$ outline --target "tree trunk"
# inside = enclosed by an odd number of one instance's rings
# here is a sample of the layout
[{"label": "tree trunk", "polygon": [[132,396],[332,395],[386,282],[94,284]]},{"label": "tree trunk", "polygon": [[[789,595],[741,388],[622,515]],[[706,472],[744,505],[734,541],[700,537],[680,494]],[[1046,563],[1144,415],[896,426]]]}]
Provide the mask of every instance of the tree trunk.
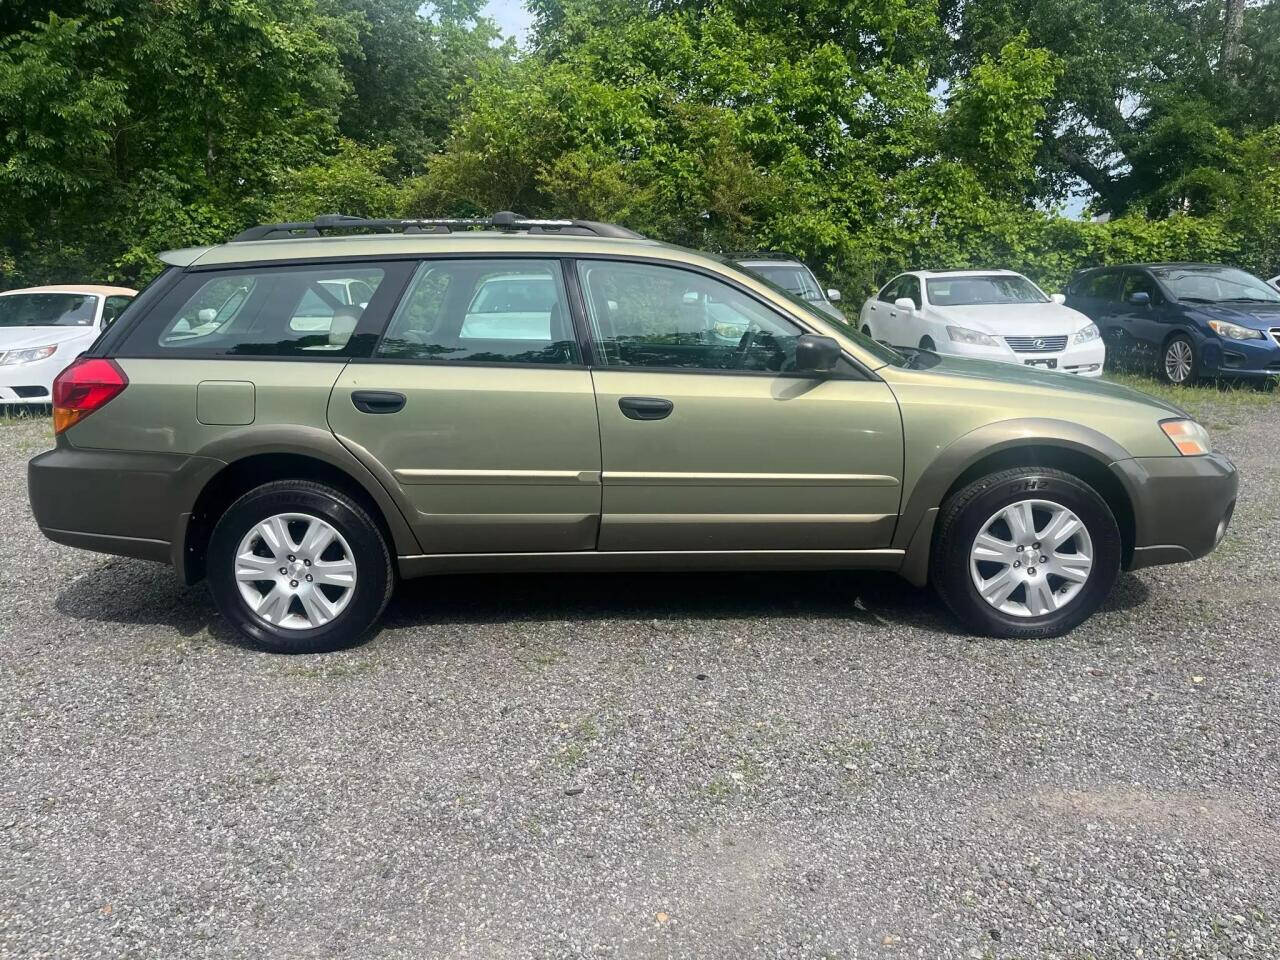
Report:
[{"label": "tree trunk", "polygon": [[1225,0],[1225,8],[1224,29],[1220,68],[1223,76],[1229,80],[1235,80],[1237,64],[1240,53],[1240,44],[1246,0]]}]

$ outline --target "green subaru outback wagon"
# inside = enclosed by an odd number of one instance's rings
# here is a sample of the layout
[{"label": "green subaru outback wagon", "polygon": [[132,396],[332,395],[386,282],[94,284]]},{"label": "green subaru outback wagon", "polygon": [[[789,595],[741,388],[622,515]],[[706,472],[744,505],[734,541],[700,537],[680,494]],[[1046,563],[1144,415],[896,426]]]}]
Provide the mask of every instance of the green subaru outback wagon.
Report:
[{"label": "green subaru outback wagon", "polygon": [[166,270],[55,384],[55,447],[29,463],[30,498],[42,532],[61,544],[171,563],[188,583],[206,577],[221,614],[248,638],[277,651],[313,651],[352,642],[375,626],[398,580],[463,571],[614,571],[734,569],[881,569],[935,588],[957,617],[979,634],[1044,638],[1072,629],[1100,605],[1122,569],[1197,559],[1221,541],[1234,509],[1238,478],[1230,461],[1211,452],[1205,431],[1178,409],[1126,388],[1050,372],[882,346],[727,260],[643,239],[619,226],[583,221],[535,221],[501,213],[483,221],[374,221],[334,216],[255,228],[224,245],[165,253]]}]

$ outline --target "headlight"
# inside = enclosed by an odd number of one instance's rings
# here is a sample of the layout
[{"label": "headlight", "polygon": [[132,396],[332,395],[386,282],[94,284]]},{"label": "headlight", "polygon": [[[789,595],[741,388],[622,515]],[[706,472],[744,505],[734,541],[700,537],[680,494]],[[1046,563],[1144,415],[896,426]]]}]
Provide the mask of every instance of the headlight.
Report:
[{"label": "headlight", "polygon": [[1089,323],[1074,334],[1074,343],[1079,344],[1087,343],[1100,338],[1100,329],[1093,323]]},{"label": "headlight", "polygon": [[9,351],[3,358],[2,365],[12,365],[36,362],[53,356],[57,349],[57,344]]},{"label": "headlight", "polygon": [[1235,340],[1266,339],[1263,330],[1251,328],[1220,320],[1209,320],[1208,325],[1220,336],[1226,339]]},{"label": "headlight", "polygon": [[954,342],[985,346],[1000,347],[999,342],[989,335],[966,328],[947,325],[946,330],[949,338]]},{"label": "headlight", "polygon": [[1159,425],[1182,456],[1195,456],[1208,454],[1211,450],[1209,437],[1206,430],[1195,421],[1184,419],[1163,420]]}]

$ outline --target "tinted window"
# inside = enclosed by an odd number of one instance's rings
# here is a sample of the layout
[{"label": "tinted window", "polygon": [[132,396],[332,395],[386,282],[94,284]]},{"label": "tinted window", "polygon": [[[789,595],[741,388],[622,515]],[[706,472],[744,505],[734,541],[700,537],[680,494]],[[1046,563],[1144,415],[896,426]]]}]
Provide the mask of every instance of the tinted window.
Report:
[{"label": "tinted window", "polygon": [[0,327],[73,326],[93,326],[98,303],[97,296],[90,294],[56,293],[27,293],[0,296]]},{"label": "tinted window", "polygon": [[910,299],[918,310],[922,306],[920,283],[919,279],[914,276],[906,276],[900,281],[898,296]]},{"label": "tinted window", "polygon": [[548,260],[441,260],[422,263],[378,350],[378,356],[400,359],[505,363],[574,364],[581,362],[559,264]]},{"label": "tinted window", "polygon": [[1073,295],[1088,298],[1104,300],[1118,300],[1120,285],[1120,274],[1115,271],[1098,271],[1080,276],[1073,288]]},{"label": "tinted window", "polygon": [[183,299],[175,312],[167,315],[155,341],[162,351],[183,350],[205,354],[247,356],[346,356],[351,352],[353,337],[368,304],[346,303],[343,291],[348,282],[358,280],[377,292],[387,274],[383,268],[362,265],[358,267],[269,268],[190,275],[177,295]]},{"label": "tinted window", "polygon": [[1128,302],[1134,293],[1142,292],[1147,294],[1155,302],[1158,298],[1158,289],[1154,280],[1144,272],[1138,271],[1127,271],[1124,277],[1122,299]]},{"label": "tinted window", "polygon": [[881,302],[892,303],[897,299],[900,285],[904,277],[899,277],[887,284],[879,293],[878,298]]},{"label": "tinted window", "polygon": [[125,295],[115,295],[106,297],[103,310],[102,324],[104,328],[115,322],[127,306],[132,302],[133,298]]},{"label": "tinted window", "polygon": [[795,342],[800,330],[757,301],[727,284],[695,272],[646,264],[580,260],[578,266],[585,296],[592,338],[600,364],[610,366],[718,370],[784,371],[794,367]]}]

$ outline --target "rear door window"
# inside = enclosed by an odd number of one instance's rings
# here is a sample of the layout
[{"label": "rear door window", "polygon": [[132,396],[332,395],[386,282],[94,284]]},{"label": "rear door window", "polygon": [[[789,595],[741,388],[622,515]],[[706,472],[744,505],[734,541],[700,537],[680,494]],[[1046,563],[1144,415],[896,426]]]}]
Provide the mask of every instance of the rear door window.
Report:
[{"label": "rear door window", "polygon": [[126,343],[125,352],[148,356],[249,356],[338,357],[367,356],[411,267],[404,264],[361,264],[250,268],[188,273]]},{"label": "rear door window", "polygon": [[410,361],[443,361],[503,364],[579,364],[581,360],[559,263],[552,260],[498,259],[448,259],[422,262],[377,351],[377,357]]}]

